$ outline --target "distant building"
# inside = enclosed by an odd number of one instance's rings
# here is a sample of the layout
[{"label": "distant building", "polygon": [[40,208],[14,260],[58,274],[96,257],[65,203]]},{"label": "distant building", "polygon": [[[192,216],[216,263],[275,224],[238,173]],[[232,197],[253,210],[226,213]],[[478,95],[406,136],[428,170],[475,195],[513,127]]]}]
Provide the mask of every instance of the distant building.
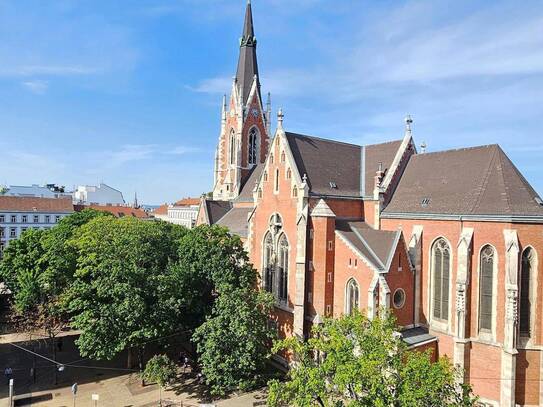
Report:
[{"label": "distant building", "polygon": [[12,186],[0,187],[0,196],[19,196],[34,197],[51,198],[68,197],[72,194],[65,192],[65,186],[59,186],[55,184],[49,184],[43,185],[33,184],[29,186],[10,185]]},{"label": "distant building", "polygon": [[72,201],[70,197],[53,198],[48,198],[20,196],[0,196],[0,256],[5,248],[11,240],[17,239],[21,233],[30,228],[37,229],[49,229],[57,224],[60,220],[74,211]]},{"label": "distant building", "polygon": [[181,225],[190,228],[194,227],[198,213],[200,202],[200,198],[185,198],[172,204],[165,204],[160,206],[152,213],[154,217],[171,223]]},{"label": "distant building", "polygon": [[118,218],[127,217],[134,217],[140,219],[151,219],[147,212],[140,208],[136,208],[128,206],[116,205],[74,205],[75,212],[78,212],[88,208],[110,213]]},{"label": "distant building", "polygon": [[86,185],[77,187],[73,194],[73,199],[75,204],[90,205],[124,205],[125,203],[122,193],[118,190],[111,187],[101,182],[98,186],[92,186]]}]

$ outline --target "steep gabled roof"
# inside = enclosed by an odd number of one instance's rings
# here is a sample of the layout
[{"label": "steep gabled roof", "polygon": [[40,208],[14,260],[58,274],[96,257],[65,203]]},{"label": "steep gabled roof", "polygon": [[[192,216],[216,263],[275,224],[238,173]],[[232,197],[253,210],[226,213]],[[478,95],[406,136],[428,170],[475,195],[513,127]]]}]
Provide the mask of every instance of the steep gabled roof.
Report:
[{"label": "steep gabled roof", "polygon": [[248,215],[255,209],[253,208],[240,207],[242,208],[233,208],[229,211],[220,219],[215,224],[222,226],[227,227],[232,234],[235,234],[243,238],[246,238],[248,234]]},{"label": "steep gabled roof", "polygon": [[311,193],[318,195],[341,196],[352,197],[369,196],[373,194],[374,176],[380,162],[385,171],[389,168],[401,144],[401,140],[366,146],[362,146],[287,132],[285,134],[297,166],[301,175],[306,174]]},{"label": "steep gabled roof", "polygon": [[253,167],[250,172],[241,188],[241,190],[238,196],[235,201],[238,202],[253,202],[253,190],[257,181],[260,179],[261,174],[264,167],[264,163],[260,163]]},{"label": "steep gabled roof", "polygon": [[206,206],[205,208],[210,225],[214,224],[226,214],[232,207],[232,203],[229,201],[210,200],[206,199],[204,202]]},{"label": "steep gabled roof", "polygon": [[344,239],[368,262],[376,269],[380,271],[388,271],[391,260],[396,250],[400,235],[400,232],[395,231],[375,230],[363,221],[353,221],[336,219],[336,232]]},{"label": "steep gabled roof", "polygon": [[390,202],[384,211],[384,215],[401,213],[459,215],[502,216],[543,216],[543,207],[540,202],[538,195],[498,145],[489,145],[476,147],[414,155],[410,160]]}]

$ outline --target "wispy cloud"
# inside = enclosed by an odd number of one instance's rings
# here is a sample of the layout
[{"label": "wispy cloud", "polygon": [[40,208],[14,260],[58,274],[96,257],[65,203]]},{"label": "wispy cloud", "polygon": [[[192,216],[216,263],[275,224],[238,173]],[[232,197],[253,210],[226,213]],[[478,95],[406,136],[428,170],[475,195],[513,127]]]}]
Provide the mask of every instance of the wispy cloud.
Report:
[{"label": "wispy cloud", "polygon": [[47,90],[49,85],[47,81],[41,80],[28,80],[30,81],[26,81],[22,82],[22,85],[28,90],[33,93],[40,95],[44,94]]}]

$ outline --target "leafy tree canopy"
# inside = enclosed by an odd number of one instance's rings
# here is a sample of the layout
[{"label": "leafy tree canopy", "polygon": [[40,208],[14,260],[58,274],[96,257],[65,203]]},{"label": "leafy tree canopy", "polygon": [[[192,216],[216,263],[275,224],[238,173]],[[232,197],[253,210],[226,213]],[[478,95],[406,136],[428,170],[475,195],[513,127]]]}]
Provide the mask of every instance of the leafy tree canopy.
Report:
[{"label": "leafy tree canopy", "polygon": [[324,407],[357,406],[397,407],[402,406],[426,407],[457,406],[474,406],[476,401],[469,387],[455,384],[460,374],[445,357],[434,363],[429,352],[409,351],[397,333],[394,319],[389,316],[371,320],[359,313],[332,320],[326,320],[323,324],[314,327],[311,338],[305,342],[293,337],[276,343],[273,350],[291,353],[294,357],[295,362],[288,374],[286,382],[271,381],[268,402],[270,406],[292,405],[300,407],[306,407],[319,405]]},{"label": "leafy tree canopy", "polygon": [[182,233],[183,228],[162,222],[146,222],[132,218],[114,218],[98,217],[82,226],[70,243],[77,251],[75,279],[68,294],[69,309],[73,316],[73,325],[83,331],[77,342],[82,355],[102,359],[109,359],[127,347],[137,346],[145,341],[177,330],[178,326],[172,326],[171,309],[167,308],[162,300],[167,293],[164,288],[165,274],[169,263],[177,257],[177,239]]},{"label": "leafy tree canopy", "polygon": [[270,355],[271,345],[276,333],[270,328],[268,318],[273,306],[274,299],[269,293],[256,290],[250,287],[222,291],[216,301],[211,315],[194,333],[193,340],[196,344],[200,362],[205,379],[211,390],[212,394],[223,395],[227,392],[236,389],[247,389],[259,384],[267,359]]},{"label": "leafy tree canopy", "polygon": [[151,382],[155,382],[161,387],[163,387],[175,380],[177,373],[177,367],[173,361],[166,355],[162,354],[163,355],[154,355],[147,363],[143,375],[144,380]]}]

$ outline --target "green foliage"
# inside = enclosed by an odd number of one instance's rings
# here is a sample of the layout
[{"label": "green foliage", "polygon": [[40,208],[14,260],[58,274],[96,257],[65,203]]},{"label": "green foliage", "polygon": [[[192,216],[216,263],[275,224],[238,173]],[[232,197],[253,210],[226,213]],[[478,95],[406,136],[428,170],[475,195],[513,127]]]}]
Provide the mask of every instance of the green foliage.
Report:
[{"label": "green foliage", "polygon": [[110,359],[125,348],[136,346],[145,341],[177,330],[177,326],[171,326],[171,311],[162,300],[169,293],[163,287],[169,262],[176,259],[177,240],[171,238],[180,234],[171,232],[177,227],[163,222],[147,222],[132,218],[114,218],[98,217],[81,227],[78,233],[70,243],[77,251],[75,279],[69,291],[68,298],[69,309],[73,316],[73,326],[83,331],[77,341],[81,354],[100,359]]},{"label": "green foliage", "polygon": [[151,382],[156,382],[160,387],[164,387],[174,381],[177,375],[177,366],[166,354],[153,356],[147,363],[143,373],[143,380]]},{"label": "green foliage", "polygon": [[376,406],[380,407],[411,406],[429,407],[448,406],[474,406],[476,401],[469,387],[456,385],[455,381],[461,373],[452,367],[446,358],[433,363],[428,352],[408,351],[405,344],[395,332],[395,323],[391,316],[370,320],[359,313],[352,316],[347,316],[334,320],[325,320],[324,324],[314,327],[311,338],[305,342],[293,337],[276,343],[273,351],[291,352],[295,358],[295,364],[289,372],[286,382],[271,381],[268,402],[270,406],[292,405],[302,407],[316,406]]},{"label": "green foliage", "polygon": [[211,393],[215,395],[223,395],[227,392],[238,388],[243,390],[251,388],[261,382],[261,374],[265,368],[265,363],[270,354],[271,343],[275,337],[275,332],[270,329],[269,325],[268,316],[273,307],[273,298],[269,293],[255,290],[251,287],[245,287],[222,291],[215,303],[212,314],[194,333],[193,340],[196,344],[200,362],[206,382],[210,387]]}]

